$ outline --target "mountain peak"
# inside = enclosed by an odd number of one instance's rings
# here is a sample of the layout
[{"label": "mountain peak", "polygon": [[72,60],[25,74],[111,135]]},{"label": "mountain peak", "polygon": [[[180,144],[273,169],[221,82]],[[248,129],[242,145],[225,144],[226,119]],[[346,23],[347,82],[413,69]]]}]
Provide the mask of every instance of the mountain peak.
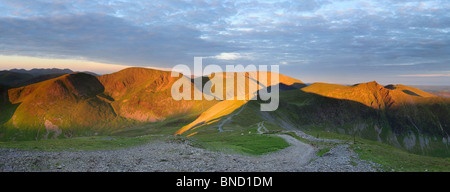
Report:
[{"label": "mountain peak", "polygon": [[354,87],[362,86],[366,87],[377,88],[384,87],[381,85],[376,81],[369,81],[371,82],[363,83],[355,84]]},{"label": "mountain peak", "polygon": [[368,85],[372,85],[376,86],[381,85],[376,81],[372,81],[367,83]]},{"label": "mountain peak", "polygon": [[356,101],[370,107],[377,109],[381,109],[392,106],[394,102],[388,89],[386,89],[375,81],[371,81],[371,82],[356,84],[352,86],[348,86],[328,84],[320,83],[322,84],[313,84],[303,89],[304,91],[318,94],[324,96],[340,99],[344,99],[349,100]]},{"label": "mountain peak", "polygon": [[169,71],[164,71],[156,69],[141,67],[128,67],[130,68],[126,68],[119,71],[115,73],[112,74],[129,73],[164,73]]},{"label": "mountain peak", "polygon": [[352,86],[347,86],[328,84],[324,84],[316,83],[302,89],[307,92],[312,92],[324,96],[336,98],[357,101],[373,108],[381,109],[398,106],[398,105],[418,102],[418,99],[432,97],[436,97],[436,96],[416,88],[403,85],[399,84],[395,85],[391,84],[384,86],[380,85],[375,81],[371,81],[371,82],[356,84]]}]

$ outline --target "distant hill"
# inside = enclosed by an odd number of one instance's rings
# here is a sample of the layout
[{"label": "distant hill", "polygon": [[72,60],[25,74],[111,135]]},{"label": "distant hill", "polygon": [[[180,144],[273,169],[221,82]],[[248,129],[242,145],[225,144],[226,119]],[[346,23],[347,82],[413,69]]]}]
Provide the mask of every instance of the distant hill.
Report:
[{"label": "distant hill", "polygon": [[20,69],[12,69],[8,71],[12,72],[28,74],[32,75],[36,77],[37,76],[51,74],[64,74],[73,73],[73,71],[69,69],[47,68],[49,69],[47,69],[35,68],[30,70]]},{"label": "distant hill", "polygon": [[436,91],[434,92],[430,92],[433,94],[437,96],[443,97],[450,98],[450,91]]},{"label": "distant hill", "polygon": [[450,98],[450,86],[432,86],[420,85],[416,85],[412,87],[414,87],[418,88],[422,90],[437,96],[443,97]]},{"label": "distant hill", "polygon": [[[59,77],[70,73],[74,73],[74,71],[67,69],[50,68],[48,69],[33,69],[29,70],[21,69],[15,69],[0,71],[0,85],[11,87],[19,87],[29,85],[47,80]],[[100,76],[92,72],[81,72],[95,76]]]},{"label": "distant hill", "polygon": [[32,79],[34,76],[30,74],[26,73],[22,73],[9,71],[0,71],[0,85],[8,86],[13,87],[25,81]]},{"label": "distant hill", "polygon": [[59,69],[54,68],[50,69],[33,69],[29,70],[21,69],[13,69],[6,71],[0,71],[0,84],[11,87],[19,87],[24,86],[54,78],[64,75],[64,74],[73,73],[73,71],[69,69]]}]

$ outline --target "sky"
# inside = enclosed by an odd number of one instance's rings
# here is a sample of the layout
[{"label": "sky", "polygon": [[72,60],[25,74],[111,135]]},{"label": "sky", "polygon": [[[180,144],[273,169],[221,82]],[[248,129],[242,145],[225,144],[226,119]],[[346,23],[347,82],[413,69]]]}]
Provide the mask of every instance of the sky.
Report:
[{"label": "sky", "polygon": [[91,71],[101,74],[110,73],[131,66],[162,68],[167,69],[179,64],[193,66],[194,57],[203,57],[203,65],[214,64],[221,66],[230,65],[279,65],[281,73],[309,83],[320,82],[347,84],[375,81],[383,84],[434,85],[450,85],[450,0],[415,1],[411,0],[362,0],[356,1],[334,0],[311,0],[289,1],[255,0],[192,0],[188,1],[172,0],[155,1],[133,0],[98,0],[94,1],[82,0],[0,0],[0,69],[23,68],[68,68],[78,71]]}]

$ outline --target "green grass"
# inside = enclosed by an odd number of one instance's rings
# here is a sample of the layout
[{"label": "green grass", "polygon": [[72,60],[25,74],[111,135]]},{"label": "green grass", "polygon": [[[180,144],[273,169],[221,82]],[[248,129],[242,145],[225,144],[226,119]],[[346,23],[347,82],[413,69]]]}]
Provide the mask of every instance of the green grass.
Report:
[{"label": "green grass", "polygon": [[442,172],[440,171],[450,172],[450,158],[446,158],[434,157],[418,155],[406,152],[391,146],[373,141],[366,140],[362,141],[358,139],[358,144],[352,145],[352,149],[356,152],[360,154],[360,158],[372,161],[383,165],[385,171],[415,172],[431,171],[435,171]]},{"label": "green grass", "polygon": [[422,172],[426,171],[437,172],[450,172],[450,158],[446,158],[425,156],[410,153],[386,144],[374,141],[363,139],[356,137],[356,142],[355,144],[352,136],[343,135],[335,133],[325,132],[319,132],[308,132],[308,134],[315,135],[319,134],[321,138],[332,139],[339,139],[344,141],[351,146],[352,149],[359,154],[360,159],[368,160],[382,165],[382,170],[385,171],[408,172]]},{"label": "green grass", "polygon": [[143,135],[171,135],[177,131],[179,129],[187,123],[185,122],[190,120],[188,119],[181,119],[175,118],[177,119],[172,119],[161,122],[149,123],[140,123],[123,128],[112,132],[111,135],[115,136],[119,136],[132,137]]},{"label": "green grass", "polygon": [[316,154],[317,156],[321,157],[326,153],[330,151],[330,148],[328,147],[324,147],[320,149],[319,149]]},{"label": "green grass", "polygon": [[222,133],[216,131],[207,133],[200,133],[190,137],[193,141],[197,143],[202,147],[210,150],[217,151],[244,154],[257,155],[261,155],[277,151],[285,148],[290,145],[283,139],[279,137],[270,135],[266,135],[254,134],[258,131],[254,130],[237,131],[225,132],[220,132]]},{"label": "green grass", "polygon": [[284,129],[273,123],[266,121],[258,115],[260,109],[260,105],[255,102],[249,102],[244,110],[238,115],[233,116],[231,121],[228,121],[223,127],[224,132],[218,132],[218,125],[229,116],[224,116],[220,120],[210,124],[201,126],[195,129],[189,130],[181,135],[186,136],[195,133],[197,134],[187,138],[198,147],[205,148],[209,150],[218,151],[228,153],[235,153],[247,155],[261,155],[277,151],[288,147],[289,145],[284,139],[277,136],[265,134],[258,134],[257,128],[258,128],[257,124],[264,121],[264,126],[271,132],[276,132]]},{"label": "green grass", "polygon": [[103,150],[107,150],[127,148],[148,143],[162,138],[161,137],[148,135],[147,136],[133,137],[115,137],[101,136],[83,137],[68,139],[54,139],[34,141],[16,141],[0,142],[0,148],[11,148],[20,150],[43,151],[84,151]]},{"label": "green grass", "polygon": [[[27,140],[10,140],[0,141],[0,148],[13,148],[21,150],[52,151],[73,151],[108,150],[118,149],[131,147],[144,144],[159,139],[164,139],[168,136],[171,135],[193,117],[177,117],[163,122],[151,123],[136,123],[120,129],[112,130],[108,130],[98,136],[93,136],[95,133],[83,133],[81,129],[78,129],[76,135],[83,135],[76,137],[66,139],[62,133],[58,139],[43,139],[35,140],[37,130],[20,131],[21,137],[28,138]],[[4,130],[5,133],[18,135],[20,132],[5,132],[12,129]]]}]

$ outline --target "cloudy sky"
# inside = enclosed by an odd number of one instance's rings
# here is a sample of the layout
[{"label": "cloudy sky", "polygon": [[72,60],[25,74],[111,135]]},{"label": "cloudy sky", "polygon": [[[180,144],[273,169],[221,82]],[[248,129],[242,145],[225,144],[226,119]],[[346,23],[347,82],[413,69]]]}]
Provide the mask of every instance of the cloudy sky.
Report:
[{"label": "cloudy sky", "polygon": [[40,67],[52,66],[77,70],[91,70],[98,73],[108,73],[126,66],[136,66],[170,68],[178,64],[193,65],[194,57],[204,57],[203,64],[217,64],[223,66],[229,64],[280,65],[280,72],[307,82],[325,82],[350,84],[375,80],[382,84],[397,83],[413,85],[423,84],[450,85],[450,2],[446,0],[421,1],[373,0],[360,1],[326,0],[275,1],[263,0],[230,1],[218,0],[197,0],[185,1],[173,0],[155,1],[133,0],[68,0],[0,0],[0,69]]}]

